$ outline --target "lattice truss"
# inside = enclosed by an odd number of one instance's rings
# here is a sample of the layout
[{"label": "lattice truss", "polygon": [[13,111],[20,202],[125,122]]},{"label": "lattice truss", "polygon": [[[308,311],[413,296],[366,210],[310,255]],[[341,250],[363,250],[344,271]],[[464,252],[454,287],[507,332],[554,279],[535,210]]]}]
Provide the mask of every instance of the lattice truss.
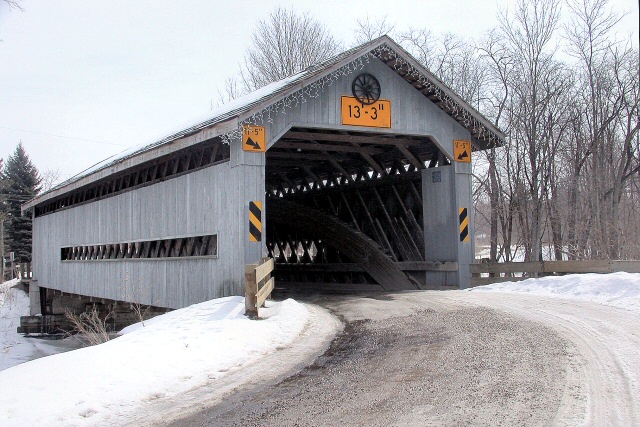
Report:
[{"label": "lattice truss", "polygon": [[110,175],[106,178],[82,187],[63,196],[52,199],[36,207],[35,215],[40,216],[85,203],[113,196],[145,186],[201,169],[211,165],[229,160],[230,154],[229,145],[223,144],[220,137],[147,162],[118,174]]},{"label": "lattice truss", "polygon": [[376,179],[417,171],[427,168],[449,164],[449,160],[429,138],[421,137],[400,137],[395,135],[292,128],[274,145],[267,151],[266,174],[266,188],[268,197],[281,197],[292,194]]},{"label": "lattice truss", "polygon": [[205,235],[127,242],[67,246],[61,249],[61,261],[93,261],[171,258],[208,257],[218,257],[218,239],[216,234],[211,235]]},{"label": "lattice truss", "polygon": [[[421,174],[415,171],[383,178],[373,178],[339,187],[329,187],[285,195],[282,199],[313,208],[348,226],[356,234],[363,234],[375,242],[393,262],[424,261],[423,211],[421,189]],[[375,283],[362,269],[352,265],[353,261],[344,255],[339,248],[329,244],[318,234],[301,233],[295,224],[277,223],[267,222],[267,250],[278,264],[277,275],[280,281],[306,283],[314,282],[333,283]],[[268,200],[267,210],[279,202],[280,198],[275,197]],[[345,234],[344,239],[351,238]]]}]

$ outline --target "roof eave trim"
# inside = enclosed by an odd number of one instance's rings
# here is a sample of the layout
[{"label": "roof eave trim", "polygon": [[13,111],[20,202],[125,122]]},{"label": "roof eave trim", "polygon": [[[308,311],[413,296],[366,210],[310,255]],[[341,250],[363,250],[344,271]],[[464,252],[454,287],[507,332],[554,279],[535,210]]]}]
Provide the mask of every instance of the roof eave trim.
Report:
[{"label": "roof eave trim", "polygon": [[450,98],[462,108],[466,110],[488,130],[492,132],[503,144],[506,137],[504,133],[489,121],[486,117],[465,101],[436,76],[423,65],[417,61],[414,57],[401,46],[396,43],[392,40],[387,38],[387,39],[392,50],[397,50],[395,53],[403,58],[409,65],[425,75],[435,85],[444,92],[444,94]]},{"label": "roof eave trim", "polygon": [[32,199],[21,205],[22,213],[37,205],[65,194],[104,178],[109,175],[137,166],[155,157],[172,153],[212,138],[225,134],[238,127],[237,116],[222,122],[216,123],[187,135],[138,153],[131,156],[123,158],[113,164],[109,164],[98,170],[60,187],[55,188]]}]

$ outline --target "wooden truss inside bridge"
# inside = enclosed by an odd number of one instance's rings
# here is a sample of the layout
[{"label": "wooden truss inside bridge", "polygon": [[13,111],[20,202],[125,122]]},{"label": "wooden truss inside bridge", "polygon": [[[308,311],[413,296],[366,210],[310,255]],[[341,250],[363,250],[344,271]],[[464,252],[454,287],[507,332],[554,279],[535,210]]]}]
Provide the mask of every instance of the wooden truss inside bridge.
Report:
[{"label": "wooden truss inside bridge", "polygon": [[276,262],[276,276],[279,283],[289,286],[322,288],[334,290],[388,290],[426,288],[424,270],[442,270],[453,267],[426,262],[423,222],[422,169],[449,164],[448,160],[429,137],[417,137],[328,130],[293,128],[267,151],[266,163],[267,219],[267,249]]}]

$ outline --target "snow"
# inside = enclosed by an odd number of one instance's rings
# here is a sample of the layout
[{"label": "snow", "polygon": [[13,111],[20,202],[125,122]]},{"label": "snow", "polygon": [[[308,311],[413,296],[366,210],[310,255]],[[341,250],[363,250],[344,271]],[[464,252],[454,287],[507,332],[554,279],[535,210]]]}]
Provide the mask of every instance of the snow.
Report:
[{"label": "snow", "polygon": [[[205,302],[172,312],[124,329],[119,337],[104,344],[32,360],[0,371],[0,382],[5,392],[10,384],[10,392],[0,393],[0,426],[50,425],[63,426],[117,425],[127,419],[127,414],[138,413],[154,402],[170,402],[177,395],[201,387],[222,384],[227,373],[241,372],[264,355],[289,347],[311,321],[307,307],[291,299],[280,302],[269,302],[267,308],[260,310],[264,320],[250,320],[244,316],[244,298],[228,297]],[[469,292],[488,293],[523,293],[558,298],[588,301],[640,312],[640,274],[613,273],[557,276],[513,282],[507,282],[474,288]],[[6,282],[0,288],[0,343],[3,357],[19,349],[20,336],[14,333],[18,318],[29,310],[26,293],[10,287],[16,282]],[[16,364],[30,356],[25,349],[21,360],[13,359]]]},{"label": "snow", "polygon": [[79,347],[80,343],[73,339],[68,339],[51,341],[26,337],[16,332],[20,322],[20,316],[29,315],[29,298],[26,292],[14,287],[18,282],[17,279],[0,284],[0,371],[37,358],[70,350]]},{"label": "snow", "polygon": [[39,359],[18,365],[0,372],[0,385],[12,384],[11,393],[0,393],[0,426],[50,425],[78,426],[93,425],[104,425],[116,422],[119,417],[157,399],[166,399],[178,394],[218,380],[227,373],[259,360],[260,355],[270,353],[288,344],[302,332],[309,319],[309,312],[305,306],[291,299],[280,302],[268,302],[268,307],[260,310],[261,320],[251,320],[244,316],[244,297],[228,297],[205,302],[172,312],[124,329],[119,337],[103,344]]},{"label": "snow", "polygon": [[17,283],[18,279],[10,281],[0,284],[0,371],[19,363],[27,357],[30,349],[25,349],[22,340],[22,336],[15,331],[19,324],[19,316],[28,314],[29,310],[29,300],[26,293],[13,288]]},{"label": "snow", "polygon": [[636,311],[640,311],[640,273],[629,273],[619,272],[608,274],[573,274],[562,276],[552,276],[536,279],[530,279],[514,282],[504,282],[473,288],[472,292],[517,292],[541,295],[557,298],[569,298],[583,300]]}]

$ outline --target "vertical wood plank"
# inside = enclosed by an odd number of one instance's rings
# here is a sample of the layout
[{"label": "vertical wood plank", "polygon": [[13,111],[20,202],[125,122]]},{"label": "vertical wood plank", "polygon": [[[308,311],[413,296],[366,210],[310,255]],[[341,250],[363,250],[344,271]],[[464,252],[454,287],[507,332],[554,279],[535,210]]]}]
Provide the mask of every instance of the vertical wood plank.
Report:
[{"label": "vertical wood plank", "polygon": [[256,280],[256,272],[257,264],[248,264],[245,268],[245,315],[252,317],[258,317],[257,298],[257,292],[258,292]]}]

